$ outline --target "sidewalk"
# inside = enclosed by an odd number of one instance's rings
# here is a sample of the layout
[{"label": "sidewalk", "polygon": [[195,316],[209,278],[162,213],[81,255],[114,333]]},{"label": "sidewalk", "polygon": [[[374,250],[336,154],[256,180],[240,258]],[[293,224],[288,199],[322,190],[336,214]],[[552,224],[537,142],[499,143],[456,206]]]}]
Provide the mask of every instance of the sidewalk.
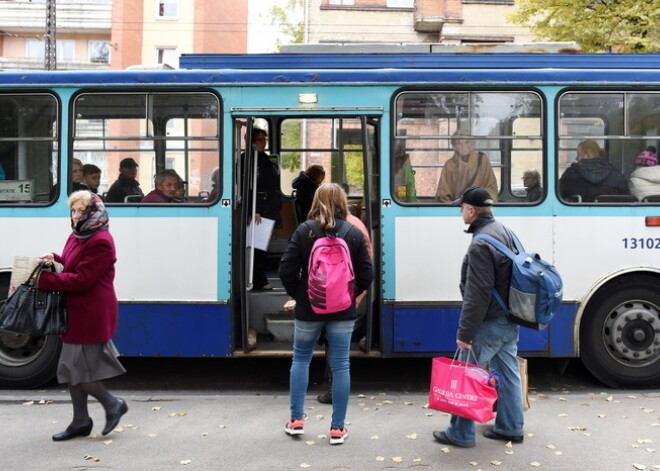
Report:
[{"label": "sidewalk", "polygon": [[[504,442],[491,441],[479,436],[477,447],[470,449],[447,448],[433,441],[431,431],[445,429],[449,419],[445,414],[426,409],[427,395],[356,391],[351,397],[347,420],[349,436],[343,446],[329,446],[328,440],[331,406],[319,404],[312,395],[308,396],[305,435],[297,439],[287,436],[282,429],[288,418],[288,397],[279,395],[231,394],[224,395],[158,394],[117,393],[126,399],[130,409],[118,429],[105,437],[99,436],[105,420],[101,406],[94,402],[89,405],[94,422],[93,436],[59,443],[51,442],[51,435],[64,429],[69,424],[71,409],[68,394],[61,390],[47,391],[0,391],[0,453],[3,471],[94,469],[137,470],[374,470],[525,470],[660,470],[660,391],[625,392],[612,390],[574,393],[567,391],[531,396],[533,406],[526,413],[526,436],[524,444],[507,447]],[[489,425],[478,425],[479,433]]]}]

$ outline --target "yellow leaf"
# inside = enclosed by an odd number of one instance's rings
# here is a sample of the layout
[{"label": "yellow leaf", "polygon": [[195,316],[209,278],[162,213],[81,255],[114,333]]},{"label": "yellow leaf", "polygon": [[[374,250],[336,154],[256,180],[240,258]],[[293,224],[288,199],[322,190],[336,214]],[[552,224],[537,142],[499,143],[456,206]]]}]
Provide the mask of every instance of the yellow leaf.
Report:
[{"label": "yellow leaf", "polygon": [[28,401],[26,402],[25,402],[21,405],[33,405],[34,403],[34,401]]},{"label": "yellow leaf", "polygon": [[312,440],[309,440],[305,442],[307,446],[312,446],[316,444],[316,442]]},{"label": "yellow leaf", "polygon": [[360,394],[356,397],[361,398],[366,398],[366,395],[362,394]]},{"label": "yellow leaf", "polygon": [[440,449],[441,452],[446,454],[450,452],[450,449],[448,447],[444,447]]},{"label": "yellow leaf", "polygon": [[514,451],[512,450],[509,450],[505,451],[505,454],[509,455],[513,455],[514,453]]},{"label": "yellow leaf", "polygon": [[102,444],[109,445],[114,441],[110,440],[106,440],[102,442],[104,443]]},{"label": "yellow leaf", "polygon": [[415,403],[411,402],[404,402],[404,405],[409,406],[413,405]]},{"label": "yellow leaf", "polygon": [[155,406],[154,408],[153,406],[151,410],[154,411],[158,411],[162,408],[159,406]]},{"label": "yellow leaf", "polygon": [[599,414],[598,413],[597,418],[601,418],[601,419],[606,417],[606,415],[604,414]]},{"label": "yellow leaf", "polygon": [[202,433],[201,434],[202,437],[207,437],[208,435],[208,433],[206,432],[204,432]]},{"label": "yellow leaf", "polygon": [[324,417],[323,414],[317,414],[315,417],[316,419],[320,421],[321,419],[322,421]]},{"label": "yellow leaf", "polygon": [[564,453],[560,451],[555,451],[554,454],[558,456],[562,455]]},{"label": "yellow leaf", "polygon": [[653,441],[649,439],[638,439],[637,442],[641,444],[648,444],[653,443]]},{"label": "yellow leaf", "polygon": [[644,465],[635,463],[635,464],[632,465],[635,469],[640,470],[645,470],[646,468],[646,466]]},{"label": "yellow leaf", "polygon": [[385,457],[381,456],[377,456],[376,458],[376,462],[377,461],[381,462],[385,460]]},{"label": "yellow leaf", "polygon": [[550,444],[546,446],[546,448],[550,449],[554,449],[553,450],[557,448],[555,447],[557,446]]},{"label": "yellow leaf", "polygon": [[190,459],[184,459],[186,460],[181,460],[180,463],[182,465],[186,465],[191,464],[192,460]]},{"label": "yellow leaf", "polygon": [[500,461],[494,460],[490,462],[490,463],[495,466],[499,466],[503,463]]},{"label": "yellow leaf", "polygon": [[535,467],[541,466],[540,465],[540,463],[538,462],[530,462],[530,466]]},{"label": "yellow leaf", "polygon": [[306,463],[301,463],[299,467],[302,468],[307,468],[311,466],[310,464]]},{"label": "yellow leaf", "polygon": [[477,466],[478,464],[478,462],[475,462],[473,461],[468,463],[472,466]]},{"label": "yellow leaf", "polygon": [[418,435],[415,433],[413,433],[405,436],[407,437],[405,438],[414,440],[418,438]]},{"label": "yellow leaf", "polygon": [[218,428],[223,429],[227,428],[226,427],[226,425],[222,424],[218,425]]},{"label": "yellow leaf", "polygon": [[569,415],[565,413],[560,413],[562,414],[558,414],[558,417],[566,417]]},{"label": "yellow leaf", "polygon": [[151,438],[155,437],[158,435],[154,433],[148,433],[147,436]]},{"label": "yellow leaf", "polygon": [[606,401],[611,402],[613,401],[613,396],[608,396],[610,397],[607,397]]},{"label": "yellow leaf", "polygon": [[513,446],[511,441],[508,441],[505,445],[505,447],[510,448],[514,447]]},{"label": "yellow leaf", "polygon": [[415,458],[414,457],[413,462],[420,462],[423,460],[420,458]]},{"label": "yellow leaf", "polygon": [[392,457],[391,459],[393,462],[400,463],[404,460],[403,459],[402,457]]},{"label": "yellow leaf", "polygon": [[373,440],[378,440],[380,437],[378,435],[374,435],[369,438]]}]

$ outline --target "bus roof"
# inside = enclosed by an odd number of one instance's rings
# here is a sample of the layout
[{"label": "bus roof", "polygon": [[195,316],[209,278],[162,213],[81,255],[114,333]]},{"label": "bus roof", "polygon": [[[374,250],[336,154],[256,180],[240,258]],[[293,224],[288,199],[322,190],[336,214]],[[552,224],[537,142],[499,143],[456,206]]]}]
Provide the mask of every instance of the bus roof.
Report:
[{"label": "bus roof", "polygon": [[630,54],[596,54],[528,53],[454,54],[418,53],[338,53],[324,54],[302,53],[287,53],[285,54],[183,54],[180,58],[180,68],[185,69],[262,69],[266,70],[279,69],[299,70],[304,69],[470,69],[545,69],[549,68],[568,69],[660,69],[660,54],[654,53]]}]

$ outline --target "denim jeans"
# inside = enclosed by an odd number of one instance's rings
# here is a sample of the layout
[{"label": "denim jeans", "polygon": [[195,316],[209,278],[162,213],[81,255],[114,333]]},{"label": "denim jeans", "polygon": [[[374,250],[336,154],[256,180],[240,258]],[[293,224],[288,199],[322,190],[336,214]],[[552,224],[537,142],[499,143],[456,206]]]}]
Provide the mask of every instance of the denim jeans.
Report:
[{"label": "denim jeans", "polygon": [[[498,389],[497,413],[493,430],[498,433],[505,436],[522,436],[524,421],[522,403],[522,390],[517,352],[517,343],[519,335],[519,326],[504,318],[494,320],[485,322],[479,330],[475,338],[472,348],[477,359],[479,365],[500,374],[500,383]],[[475,435],[476,427],[474,421],[456,416],[452,416],[446,434],[448,438],[458,446],[471,447],[475,445]]]},{"label": "denim jeans", "polygon": [[349,360],[350,342],[355,320],[322,322],[301,321],[295,318],[294,325],[293,359],[290,374],[290,404],[292,420],[304,418],[304,404],[309,378],[309,368],[312,358],[314,347],[324,326],[328,347],[328,359],[332,373],[332,399],[333,411],[331,423],[331,428],[343,429],[347,409],[350,389],[350,365]]}]

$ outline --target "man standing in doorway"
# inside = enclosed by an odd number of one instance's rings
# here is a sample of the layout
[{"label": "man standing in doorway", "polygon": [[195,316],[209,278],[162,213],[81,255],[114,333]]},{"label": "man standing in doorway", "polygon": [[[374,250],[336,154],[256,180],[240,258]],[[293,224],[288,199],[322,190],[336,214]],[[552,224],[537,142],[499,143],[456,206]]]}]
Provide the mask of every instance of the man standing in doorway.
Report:
[{"label": "man standing in doorway", "polygon": [[[484,240],[473,238],[462,263],[460,289],[463,298],[456,343],[459,350],[472,349],[480,366],[499,372],[500,380],[498,391],[497,414],[494,427],[483,432],[486,438],[522,444],[524,438],[523,427],[522,389],[517,354],[517,344],[519,333],[519,326],[509,320],[492,293],[495,288],[507,304],[512,268],[512,261]],[[493,199],[489,191],[481,187],[468,187],[454,204],[460,204],[464,223],[470,225],[466,231],[474,235],[487,234],[495,238],[515,252],[515,248],[509,229],[494,219],[492,212]],[[474,421],[453,415],[446,431],[433,431],[433,437],[441,444],[472,448],[475,444],[476,425]]]}]

